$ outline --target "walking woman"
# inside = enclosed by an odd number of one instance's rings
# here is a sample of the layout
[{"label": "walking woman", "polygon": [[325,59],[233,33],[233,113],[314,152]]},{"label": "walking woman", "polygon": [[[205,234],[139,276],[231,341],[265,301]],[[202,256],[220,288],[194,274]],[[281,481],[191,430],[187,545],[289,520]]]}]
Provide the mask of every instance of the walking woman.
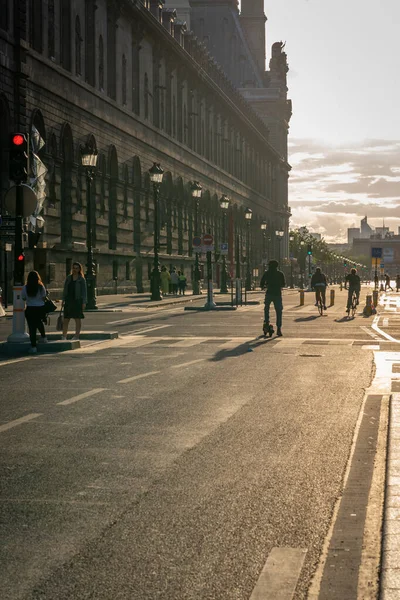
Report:
[{"label": "walking woman", "polygon": [[70,319],[75,319],[75,334],[72,340],[79,340],[79,336],[81,331],[81,321],[84,317],[83,311],[85,308],[87,300],[87,290],[86,283],[81,264],[77,262],[73,262],[71,274],[67,276],[64,285],[63,297],[64,313],[63,332],[62,339],[67,340],[68,327]]},{"label": "walking woman", "polygon": [[38,328],[41,335],[41,341],[46,344],[48,341],[45,333],[44,324],[42,320],[44,316],[44,302],[46,294],[46,290],[37,271],[30,271],[27,277],[26,283],[23,287],[21,297],[26,303],[25,316],[28,324],[31,347],[28,352],[32,354],[37,353],[37,339],[36,332]]}]

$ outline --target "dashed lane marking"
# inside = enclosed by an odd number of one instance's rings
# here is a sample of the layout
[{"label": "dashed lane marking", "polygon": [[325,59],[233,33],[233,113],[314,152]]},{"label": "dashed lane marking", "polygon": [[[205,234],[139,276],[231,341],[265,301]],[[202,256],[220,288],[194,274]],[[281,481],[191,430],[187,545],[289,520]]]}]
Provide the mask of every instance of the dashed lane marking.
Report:
[{"label": "dashed lane marking", "polygon": [[37,417],[42,416],[42,413],[32,413],[25,416],[2,425],[0,425],[0,432],[3,432],[17,426],[30,421],[37,418]]},{"label": "dashed lane marking", "polygon": [[99,393],[106,390],[108,388],[96,388],[82,394],[73,397],[63,401],[62,402],[58,402],[57,405],[69,405],[79,401],[80,400],[90,397]]},{"label": "dashed lane marking", "polygon": [[170,327],[173,325],[159,325],[157,326],[151,326],[125,333],[120,335],[121,338],[127,337],[133,335],[150,332],[152,331]]},{"label": "dashed lane marking", "polygon": [[171,368],[177,369],[182,368],[187,366],[192,365],[196,363],[202,362],[206,359],[204,358],[200,358],[202,359],[198,359],[176,365],[171,366]]},{"label": "dashed lane marking", "polygon": [[250,600],[290,600],[292,599],[303,564],[307,550],[302,548],[278,547],[274,547],[271,551],[250,598]]},{"label": "dashed lane marking", "polygon": [[162,371],[152,371],[150,372],[145,373],[138,375],[137,375],[121,380],[120,379],[117,383],[125,384],[133,381],[148,377],[154,375],[158,374]]}]

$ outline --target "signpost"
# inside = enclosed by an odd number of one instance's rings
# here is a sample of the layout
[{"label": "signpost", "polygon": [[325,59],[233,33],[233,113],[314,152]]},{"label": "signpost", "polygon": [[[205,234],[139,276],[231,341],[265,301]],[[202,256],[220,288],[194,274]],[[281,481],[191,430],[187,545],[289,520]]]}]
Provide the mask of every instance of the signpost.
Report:
[{"label": "signpost", "polygon": [[201,237],[195,236],[193,239],[192,244],[193,252],[197,253],[201,253],[202,251],[202,241]]},{"label": "signpost", "polygon": [[[375,288],[377,291],[378,287],[378,281],[377,266],[378,262],[382,257],[382,248],[376,247],[372,247],[371,250],[371,255],[375,262],[375,267],[374,282]],[[381,267],[382,269],[382,264]]]},{"label": "signpost", "polygon": [[214,249],[214,237],[210,234],[204,234],[202,242],[203,242],[203,249],[207,255],[207,301],[204,307],[210,310],[217,307],[213,299],[213,293],[212,270],[212,258],[211,253]]}]

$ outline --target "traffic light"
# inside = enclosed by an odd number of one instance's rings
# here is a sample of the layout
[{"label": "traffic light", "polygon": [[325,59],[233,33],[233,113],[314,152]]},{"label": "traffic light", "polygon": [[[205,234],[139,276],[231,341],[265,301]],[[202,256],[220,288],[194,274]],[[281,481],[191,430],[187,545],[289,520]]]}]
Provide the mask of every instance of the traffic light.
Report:
[{"label": "traffic light", "polygon": [[23,133],[14,133],[10,135],[9,156],[9,178],[18,184],[26,182],[29,170],[29,136]]},{"label": "traffic light", "polygon": [[25,256],[24,252],[20,252],[16,257],[15,264],[15,269],[14,278],[15,282],[21,283],[22,284],[24,280],[25,266]]},{"label": "traffic light", "polygon": [[344,260],[343,265],[345,267],[347,267],[347,262],[348,261]]},{"label": "traffic light", "polygon": [[312,255],[312,248],[311,244],[308,244],[307,247],[307,253],[308,255]]}]

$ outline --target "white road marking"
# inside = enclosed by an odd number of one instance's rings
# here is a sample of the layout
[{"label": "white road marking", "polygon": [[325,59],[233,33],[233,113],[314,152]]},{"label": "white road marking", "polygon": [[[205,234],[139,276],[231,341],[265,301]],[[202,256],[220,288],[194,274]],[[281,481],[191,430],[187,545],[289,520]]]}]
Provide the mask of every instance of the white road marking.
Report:
[{"label": "white road marking", "polygon": [[164,310],[163,309],[162,313],[155,313],[153,312],[138,316],[132,316],[129,318],[108,322],[105,324],[111,324],[115,325],[116,324],[133,323],[142,321],[147,320],[151,317],[162,316],[166,314],[171,313],[177,312],[181,310],[180,308],[174,308],[176,309]]},{"label": "white road marking", "polygon": [[378,332],[380,335],[391,341],[395,343],[399,343],[400,341],[392,337],[392,336],[385,332],[380,329],[378,325],[379,319],[379,315],[378,315],[374,317],[374,320],[371,326],[371,328]]},{"label": "white road marking", "polygon": [[107,389],[108,388],[96,388],[89,391],[61,402],[58,402],[57,405],[69,405],[74,403],[82,399],[84,399],[90,397],[99,393]]},{"label": "white road marking", "polygon": [[29,360],[32,358],[34,358],[34,356],[30,357],[27,357],[16,359],[0,362],[0,366],[9,365],[7,364],[12,364],[20,362]]},{"label": "white road marking", "polygon": [[176,365],[171,366],[170,368],[174,368],[176,369],[184,367],[197,363],[202,362],[206,360],[205,358],[200,358],[202,359],[198,359],[194,360],[184,363]]},{"label": "white road marking", "polygon": [[120,337],[123,337],[135,335],[152,331],[164,328],[172,327],[172,325],[161,325],[157,326],[152,326],[143,328],[139,330],[136,330],[122,334],[121,335]]},{"label": "white road marking", "polygon": [[307,551],[307,549],[283,547],[282,548],[274,547],[271,551],[250,598],[250,600],[291,600],[294,593]]},{"label": "white road marking", "polygon": [[185,348],[186,347],[190,347],[199,344],[204,341],[207,341],[208,338],[204,337],[199,337],[197,338],[191,337],[186,339],[184,339],[172,345],[175,347],[181,347]]},{"label": "white road marking", "polygon": [[383,321],[383,327],[387,328],[389,325],[389,320],[388,318],[384,318]]},{"label": "white road marking", "polygon": [[30,421],[37,418],[37,417],[42,416],[42,413],[32,413],[25,416],[15,420],[9,422],[3,425],[0,425],[0,432],[2,432],[10,429],[19,425]]},{"label": "white road marking", "polygon": [[131,382],[137,380],[160,373],[162,371],[150,371],[152,372],[145,373],[121,380],[117,381],[117,383],[122,383],[122,384]]}]

